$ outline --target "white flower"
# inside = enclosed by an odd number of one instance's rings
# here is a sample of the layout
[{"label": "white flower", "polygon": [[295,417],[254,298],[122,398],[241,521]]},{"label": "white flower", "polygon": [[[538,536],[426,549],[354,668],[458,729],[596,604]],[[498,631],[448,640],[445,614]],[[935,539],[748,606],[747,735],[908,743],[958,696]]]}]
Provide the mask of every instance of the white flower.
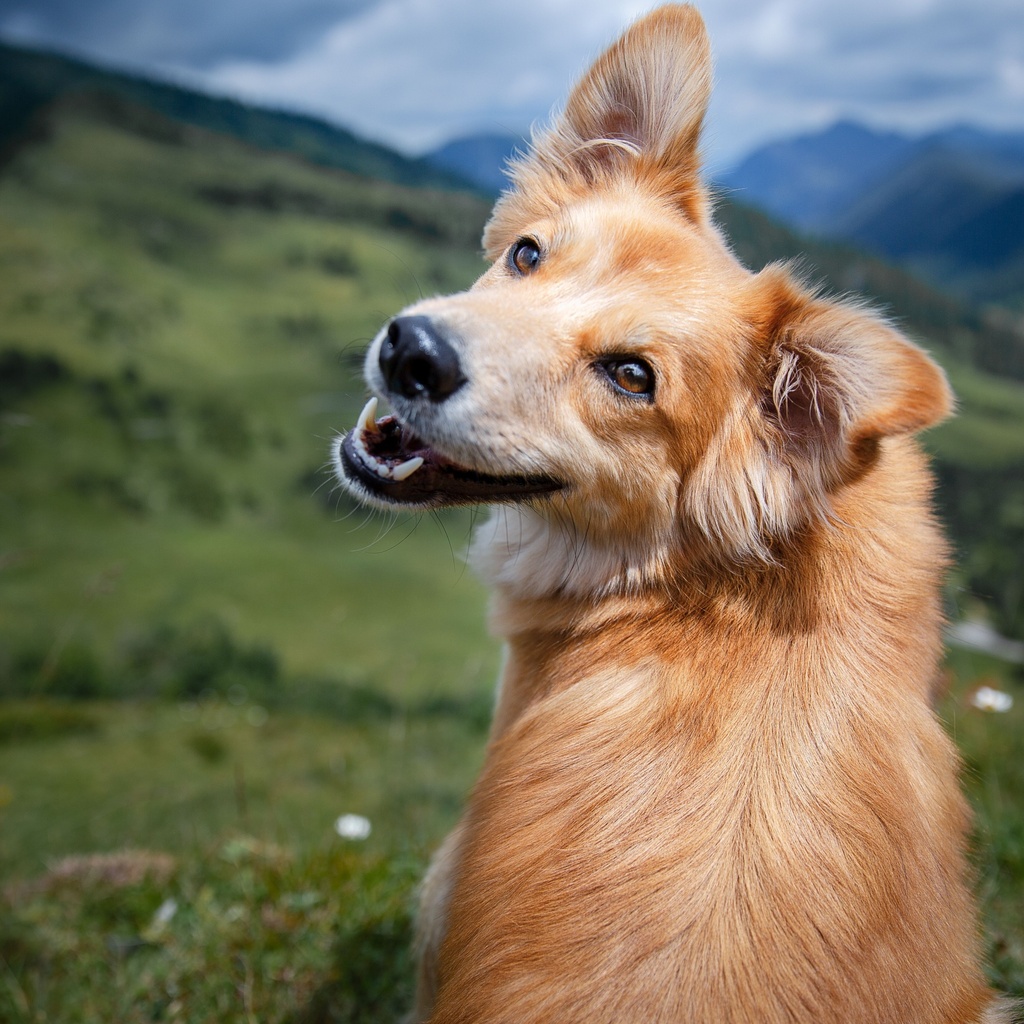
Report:
[{"label": "white flower", "polygon": [[344,814],[337,819],[334,827],[338,835],[345,839],[358,840],[364,840],[368,838],[372,830],[371,822],[365,817],[355,814]]},{"label": "white flower", "polygon": [[163,901],[155,913],[151,923],[151,927],[158,930],[166,926],[174,917],[178,909],[178,903],[174,898],[170,897]]},{"label": "white flower", "polygon": [[981,710],[1000,713],[1009,711],[1013,705],[1013,697],[1006,693],[987,686],[981,686],[974,693],[971,698],[972,705]]}]

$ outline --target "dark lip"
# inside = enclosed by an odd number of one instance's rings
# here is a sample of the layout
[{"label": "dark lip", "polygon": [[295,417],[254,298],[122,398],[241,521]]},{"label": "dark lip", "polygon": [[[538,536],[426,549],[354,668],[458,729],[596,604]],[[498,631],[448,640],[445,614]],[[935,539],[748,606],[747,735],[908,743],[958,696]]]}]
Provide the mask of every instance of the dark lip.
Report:
[{"label": "dark lip", "polygon": [[401,481],[381,477],[366,466],[355,452],[354,443],[359,427],[349,431],[341,442],[339,454],[346,476],[374,497],[395,505],[424,509],[481,504],[514,503],[562,489],[563,483],[545,475],[492,475],[458,465],[443,457],[402,426],[394,417],[386,417],[376,423],[382,438],[377,447],[388,447],[387,457],[401,459],[419,455],[425,462],[415,473]]}]

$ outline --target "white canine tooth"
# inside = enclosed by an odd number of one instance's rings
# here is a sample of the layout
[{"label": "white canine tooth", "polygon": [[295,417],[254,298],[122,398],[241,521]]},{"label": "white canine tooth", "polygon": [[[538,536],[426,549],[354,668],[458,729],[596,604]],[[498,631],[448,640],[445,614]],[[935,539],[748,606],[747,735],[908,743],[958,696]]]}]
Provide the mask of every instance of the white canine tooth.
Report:
[{"label": "white canine tooth", "polygon": [[357,429],[364,432],[377,432],[375,417],[378,401],[377,397],[371,397],[364,406],[357,423]]},{"label": "white canine tooth", "polygon": [[390,475],[392,479],[399,482],[403,481],[413,474],[423,465],[424,461],[422,457],[416,456],[394,467],[391,471]]}]

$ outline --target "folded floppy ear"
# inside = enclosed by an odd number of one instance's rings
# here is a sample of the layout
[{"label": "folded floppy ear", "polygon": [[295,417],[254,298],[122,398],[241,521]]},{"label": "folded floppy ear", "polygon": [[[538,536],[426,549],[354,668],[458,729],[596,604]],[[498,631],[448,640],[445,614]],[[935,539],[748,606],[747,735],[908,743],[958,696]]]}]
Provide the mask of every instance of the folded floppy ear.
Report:
[{"label": "folded floppy ear", "polygon": [[944,419],[952,411],[953,399],[943,371],[922,351],[875,314],[851,304],[826,301],[801,294],[785,277],[766,274],[775,303],[764,341],[765,377],[762,386],[761,409],[779,450],[796,470],[810,462],[826,487],[836,486],[862,473],[876,457],[881,438],[919,431]]},{"label": "folded floppy ear", "polygon": [[593,65],[572,91],[564,110],[553,125],[534,139],[531,154],[511,167],[515,191],[534,197],[543,192],[555,199],[561,190],[582,191],[608,175],[630,166],[639,178],[656,178],[658,190],[674,199],[694,220],[704,216],[706,206],[699,180],[698,140],[710,97],[712,59],[701,15],[690,5],[668,4],[635,22]]},{"label": "folded floppy ear", "polygon": [[723,424],[689,480],[683,500],[691,515],[710,538],[738,555],[770,558],[773,544],[812,520],[825,521],[832,515],[832,495],[872,470],[882,453],[885,438],[919,431],[944,419],[952,411],[953,397],[943,372],[931,359],[878,316],[856,305],[819,299],[802,291],[781,268],[769,268],[755,281],[755,300],[751,320],[756,342],[747,376],[752,389]]}]

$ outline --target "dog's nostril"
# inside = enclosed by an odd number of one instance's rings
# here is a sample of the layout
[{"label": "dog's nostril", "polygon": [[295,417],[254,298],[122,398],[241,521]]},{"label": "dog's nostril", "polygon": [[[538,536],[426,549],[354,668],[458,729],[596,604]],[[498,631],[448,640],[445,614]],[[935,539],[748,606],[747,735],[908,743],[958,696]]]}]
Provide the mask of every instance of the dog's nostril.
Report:
[{"label": "dog's nostril", "polygon": [[402,318],[396,318],[389,323],[387,332],[388,336],[388,342],[393,347],[397,344],[402,333]]},{"label": "dog's nostril", "polygon": [[405,390],[421,391],[431,395],[438,392],[438,377],[433,366],[429,360],[424,358],[410,358],[402,365],[401,381],[405,386]]},{"label": "dog's nostril", "polygon": [[425,397],[435,402],[442,402],[465,383],[457,353],[432,321],[424,316],[397,317],[390,324],[380,350],[378,361],[381,374],[388,389],[407,398]]}]

